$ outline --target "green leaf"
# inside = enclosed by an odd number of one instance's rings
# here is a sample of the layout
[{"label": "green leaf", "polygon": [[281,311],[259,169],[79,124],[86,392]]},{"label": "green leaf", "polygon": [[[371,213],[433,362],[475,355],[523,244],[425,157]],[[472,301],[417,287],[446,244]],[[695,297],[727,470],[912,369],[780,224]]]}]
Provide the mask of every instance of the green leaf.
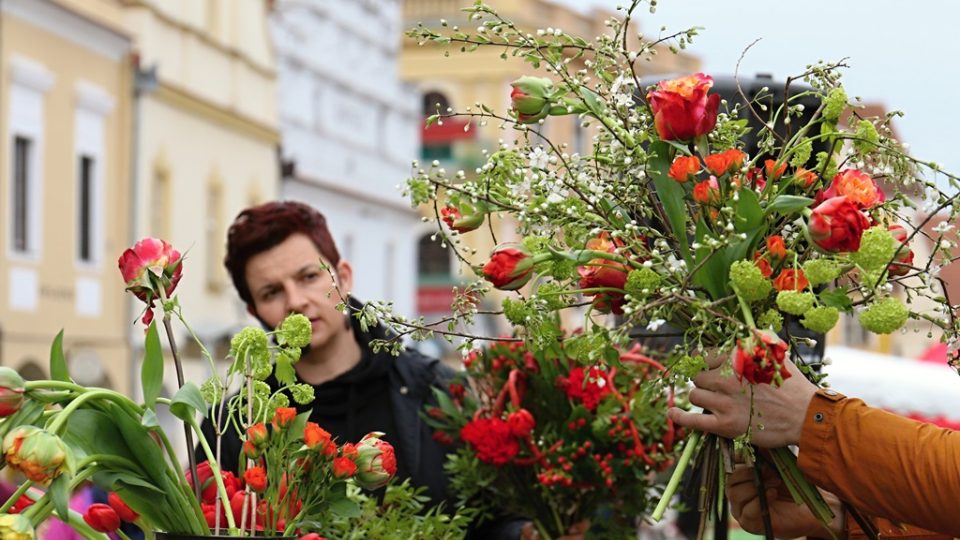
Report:
[{"label": "green leaf", "polygon": [[171,400],[170,409],[171,413],[182,420],[186,421],[193,420],[197,411],[202,415],[206,415],[206,404],[198,387],[192,382],[187,382],[177,392]]},{"label": "green leaf", "polygon": [[582,87],[583,98],[584,102],[588,109],[593,115],[598,116],[602,115],[604,110],[604,106],[602,101],[598,95],[587,87]]},{"label": "green leaf", "polygon": [[62,328],[51,344],[50,355],[50,375],[52,380],[67,382],[73,382],[69,374],[63,351],[62,343],[64,332]]},{"label": "green leaf", "polygon": [[109,471],[99,472],[94,475],[94,482],[109,491],[118,491],[123,484],[140,487],[158,493],[163,493],[163,491],[153,484],[145,480],[141,477],[132,473],[116,470],[118,471]]},{"label": "green leaf", "polygon": [[162,389],[164,360],[157,327],[155,320],[149,327],[145,340],[145,350],[141,373],[141,381],[145,406],[151,409],[155,407],[156,400],[159,396]]},{"label": "green leaf", "polygon": [[330,501],[329,510],[334,514],[342,517],[353,518],[359,517],[361,514],[361,508],[356,502],[348,498],[344,497]]},{"label": "green leaf", "polygon": [[152,438],[146,428],[141,425],[139,420],[120,410],[114,410],[110,416],[130,450],[135,457],[133,461],[139,464],[146,476],[159,487],[165,486],[169,483],[165,473],[167,465],[164,454],[160,447]]},{"label": "green leaf", "polygon": [[285,354],[278,354],[276,357],[276,361],[274,369],[274,374],[277,381],[283,385],[291,385],[296,383],[296,373],[290,360]]},{"label": "green leaf", "polygon": [[141,425],[148,429],[153,430],[159,428],[159,420],[157,415],[154,409],[145,409],[143,415],[141,419]]},{"label": "green leaf", "polygon": [[736,210],[735,225],[735,229],[739,232],[745,232],[750,231],[759,227],[763,224],[763,212],[756,192],[751,189],[743,189],[738,192],[739,199]]},{"label": "green leaf", "polygon": [[653,155],[648,162],[648,174],[652,179],[658,196],[674,236],[679,241],[681,254],[688,265],[692,265],[686,228],[688,214],[683,187],[667,175],[671,164],[669,146],[661,140],[651,145],[650,150]]},{"label": "green leaf", "polygon": [[67,475],[62,474],[52,481],[48,489],[54,508],[62,521],[69,524],[69,496],[70,498],[69,485],[70,480]]},{"label": "green leaf", "polygon": [[848,292],[845,287],[841,287],[835,289],[823,291],[818,294],[818,297],[821,304],[828,307],[832,307],[845,312],[851,312],[853,307],[852,300],[848,297]]},{"label": "green leaf", "polygon": [[809,206],[815,201],[807,197],[792,195],[780,195],[771,202],[767,207],[764,214],[768,215],[773,212],[786,213],[792,212]]},{"label": "green leaf", "polygon": [[46,403],[32,399],[29,399],[22,402],[20,408],[17,412],[0,423],[0,441],[4,437],[11,428],[23,425],[30,425],[43,424],[39,422],[46,407]]},{"label": "green leaf", "polygon": [[706,289],[713,300],[724,297],[726,289],[726,276],[729,272],[725,267],[725,261],[720,251],[709,246],[707,240],[711,238],[708,227],[704,221],[700,220],[697,225],[696,236],[697,240],[701,245],[695,252],[693,267],[700,267],[693,276],[693,282],[697,285]]}]

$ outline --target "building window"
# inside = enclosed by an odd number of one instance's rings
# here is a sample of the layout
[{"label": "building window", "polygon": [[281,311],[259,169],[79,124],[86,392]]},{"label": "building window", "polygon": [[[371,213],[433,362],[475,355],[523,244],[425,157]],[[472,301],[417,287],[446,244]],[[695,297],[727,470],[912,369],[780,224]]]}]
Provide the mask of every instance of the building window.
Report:
[{"label": "building window", "polygon": [[79,158],[78,170],[78,240],[78,259],[84,262],[90,262],[94,259],[93,254],[94,218],[93,214],[94,196],[94,158],[84,155]]},{"label": "building window", "polygon": [[207,286],[211,292],[220,292],[224,285],[223,267],[222,266],[224,246],[226,235],[223,230],[223,200],[222,188],[219,182],[214,181],[209,184],[207,190],[206,226],[205,230],[207,247],[206,252],[206,264]]},{"label": "building window", "polygon": [[31,217],[30,213],[31,187],[29,179],[32,147],[32,139],[17,135],[14,140],[13,160],[12,164],[13,184],[12,202],[13,206],[13,220],[12,229],[14,250],[23,253],[30,251],[30,236],[29,225]]},{"label": "building window", "polygon": [[164,167],[159,165],[154,167],[153,176],[150,188],[150,198],[148,202],[149,214],[149,229],[152,236],[159,238],[169,238],[169,207],[170,175],[168,170]]},{"label": "building window", "polygon": [[433,233],[428,233],[421,237],[418,243],[418,278],[420,282],[440,280],[438,281],[448,282],[451,278],[451,260],[449,250],[443,246],[441,241],[433,239]]}]

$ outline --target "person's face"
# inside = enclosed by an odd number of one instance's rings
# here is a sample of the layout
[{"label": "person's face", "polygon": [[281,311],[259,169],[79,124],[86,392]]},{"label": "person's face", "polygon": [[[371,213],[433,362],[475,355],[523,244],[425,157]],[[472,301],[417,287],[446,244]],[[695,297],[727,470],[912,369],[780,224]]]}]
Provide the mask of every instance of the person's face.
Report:
[{"label": "person's face", "polygon": [[250,258],[246,265],[245,277],[254,302],[247,310],[271,328],[276,328],[289,313],[301,313],[310,319],[313,332],[311,346],[320,349],[339,336],[348,331],[343,314],[336,310],[336,305],[342,301],[334,287],[333,271],[341,294],[345,297],[352,288],[352,269],[346,261],[341,260],[335,268],[323,269],[327,263],[309,237],[301,233],[296,233],[272,248]]}]

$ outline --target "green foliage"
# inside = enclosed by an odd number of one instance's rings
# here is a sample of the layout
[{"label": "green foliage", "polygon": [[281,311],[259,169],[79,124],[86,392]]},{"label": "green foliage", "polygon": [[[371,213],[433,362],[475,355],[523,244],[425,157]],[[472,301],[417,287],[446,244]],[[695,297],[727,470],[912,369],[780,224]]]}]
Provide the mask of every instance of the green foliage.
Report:
[{"label": "green foliage", "polygon": [[910,315],[910,310],[901,302],[897,299],[892,297],[887,297],[871,304],[858,315],[858,319],[863,328],[871,332],[879,334],[888,334],[902,327]]}]

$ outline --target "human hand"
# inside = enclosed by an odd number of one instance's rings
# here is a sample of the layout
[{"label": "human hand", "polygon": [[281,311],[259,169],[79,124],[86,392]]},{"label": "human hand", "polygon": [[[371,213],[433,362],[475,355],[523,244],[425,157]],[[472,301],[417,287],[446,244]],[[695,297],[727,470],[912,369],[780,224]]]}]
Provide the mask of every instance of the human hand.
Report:
[{"label": "human hand", "polygon": [[733,373],[724,374],[723,364],[726,359],[717,357],[706,360],[710,369],[697,375],[693,380],[696,386],[689,395],[689,402],[708,410],[711,414],[694,413],[675,408],[669,410],[668,415],[674,422],[682,426],[731,438],[744,434],[751,423],[751,386],[753,394],[753,418],[750,441],[761,447],[774,448],[798,444],[807,408],[817,389],[815,385],[807,380],[792,362],[787,361],[786,366],[791,375],[778,388],[768,384],[753,385],[738,380]]},{"label": "human hand", "polygon": [[[841,537],[842,527],[842,508],[839,500],[832,493],[820,490],[825,500],[834,512],[835,517],[829,528],[819,521],[807,506],[796,504],[780,478],[772,469],[764,467],[762,472],[773,535],[777,538],[794,538],[802,536],[831,537]],[[727,476],[726,487],[726,494],[730,504],[731,515],[745,531],[760,535],[764,534],[764,526],[760,502],[759,490],[756,483],[754,466],[739,465]]]},{"label": "human hand", "polygon": [[[585,534],[590,529],[590,521],[585,519],[571,526],[568,530],[566,535],[557,538],[556,540],[584,540]],[[521,530],[520,540],[541,540],[541,536],[537,531],[532,522],[524,525]]]}]

